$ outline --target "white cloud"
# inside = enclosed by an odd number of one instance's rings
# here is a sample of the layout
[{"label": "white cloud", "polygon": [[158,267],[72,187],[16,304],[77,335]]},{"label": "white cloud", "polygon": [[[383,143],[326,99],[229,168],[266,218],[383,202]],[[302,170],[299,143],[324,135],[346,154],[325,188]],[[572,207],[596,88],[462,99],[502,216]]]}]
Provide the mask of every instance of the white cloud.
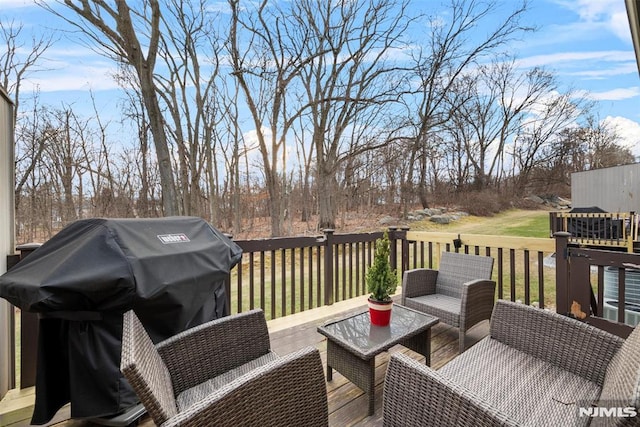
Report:
[{"label": "white cloud", "polygon": [[[243,133],[243,139],[246,145],[250,149],[258,148],[259,144],[258,133],[257,129],[253,129]],[[271,138],[272,134],[271,130],[266,127],[262,127],[261,132],[264,137],[269,140]]]},{"label": "white cloud", "polygon": [[49,71],[45,74],[38,72],[34,73],[25,80],[24,84],[27,89],[37,89],[42,92],[85,90],[90,89],[96,91],[117,89],[119,87],[112,77],[117,70],[114,65],[108,64],[94,63],[96,64],[79,64],[75,65],[69,64],[54,71]]},{"label": "white cloud", "polygon": [[623,75],[634,74],[638,71],[638,67],[636,61],[631,61],[620,64],[611,68],[603,69],[591,69],[580,71],[566,73],[567,75],[594,79],[603,79],[614,76],[619,76]]},{"label": "white cloud", "polygon": [[624,11],[617,11],[612,14],[610,21],[611,26],[611,30],[619,39],[627,41],[631,39],[631,35],[629,25],[628,14]]},{"label": "white cloud", "polygon": [[608,116],[601,121],[605,126],[614,131],[619,137],[623,146],[628,147],[636,157],[640,157],[640,123],[621,116]]},{"label": "white cloud", "polygon": [[580,17],[580,22],[586,29],[590,26],[598,26],[610,32],[620,39],[626,41],[631,42],[629,27],[624,2],[617,0],[560,0],[556,3],[576,13]]},{"label": "white cloud", "polygon": [[590,93],[586,94],[587,98],[598,101],[618,101],[632,98],[640,96],[640,87],[636,86],[635,87],[623,88],[619,88],[607,91],[601,92]]},{"label": "white cloud", "polygon": [[38,90],[42,92],[73,91],[85,91],[89,89],[96,91],[110,90],[120,88],[109,75],[103,74],[102,78],[98,75],[71,76],[67,75],[51,76],[44,79],[31,78],[27,81],[27,85],[33,90]]},{"label": "white cloud", "polygon": [[544,66],[566,64],[574,66],[584,61],[613,62],[618,62],[635,61],[634,51],[619,51],[615,50],[613,51],[562,52],[549,54],[531,56],[517,60],[517,66],[525,68],[539,66]]},{"label": "white cloud", "polygon": [[[42,92],[47,92],[85,90],[90,89],[95,91],[119,88],[112,77],[119,71],[117,65],[112,61],[100,55],[89,48],[72,45],[61,46],[54,46],[46,51],[37,67],[25,76],[23,83],[27,89],[37,89]],[[28,49],[23,46],[23,55],[27,55]]]},{"label": "white cloud", "polygon": [[215,1],[211,3],[206,7],[207,12],[216,13],[230,14],[231,12],[231,7],[230,7],[228,2],[224,1]]}]

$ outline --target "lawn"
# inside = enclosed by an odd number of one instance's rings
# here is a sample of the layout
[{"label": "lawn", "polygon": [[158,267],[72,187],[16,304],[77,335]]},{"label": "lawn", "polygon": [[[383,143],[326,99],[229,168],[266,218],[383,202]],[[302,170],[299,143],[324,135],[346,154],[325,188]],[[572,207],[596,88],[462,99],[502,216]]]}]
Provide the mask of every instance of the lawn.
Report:
[{"label": "lawn", "polygon": [[506,211],[491,217],[477,217],[473,216],[463,217],[449,224],[437,224],[432,222],[427,219],[411,224],[410,226],[412,230],[421,231],[432,231],[462,233],[515,236],[524,237],[535,237],[544,238],[549,237],[550,228],[549,225],[549,211],[543,210],[514,210]]}]

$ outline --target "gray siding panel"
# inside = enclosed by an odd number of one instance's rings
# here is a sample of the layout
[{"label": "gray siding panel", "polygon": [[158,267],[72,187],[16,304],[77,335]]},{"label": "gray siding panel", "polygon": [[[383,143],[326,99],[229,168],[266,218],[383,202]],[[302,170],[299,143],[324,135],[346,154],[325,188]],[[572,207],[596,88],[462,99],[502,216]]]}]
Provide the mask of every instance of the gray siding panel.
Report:
[{"label": "gray siding panel", "polygon": [[571,178],[572,207],[586,207],[597,206],[608,212],[640,212],[640,163],[573,173]]},{"label": "gray siding panel", "polygon": [[[4,91],[0,87],[0,275],[6,271],[6,257],[14,252],[14,203],[13,124],[13,104]],[[6,301],[0,298],[0,399],[4,396],[10,387],[13,387],[12,344],[10,337],[13,329],[11,324],[12,320],[12,306]]]}]

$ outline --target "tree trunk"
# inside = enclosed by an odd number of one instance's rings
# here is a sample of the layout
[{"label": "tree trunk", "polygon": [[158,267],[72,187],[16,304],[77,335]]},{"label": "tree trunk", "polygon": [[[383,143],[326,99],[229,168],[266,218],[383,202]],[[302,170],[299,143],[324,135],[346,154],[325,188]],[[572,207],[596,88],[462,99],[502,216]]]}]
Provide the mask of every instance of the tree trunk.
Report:
[{"label": "tree trunk", "polygon": [[318,168],[318,179],[317,177],[318,193],[319,221],[319,229],[336,229],[336,218],[337,214],[336,210],[337,202],[337,184],[335,176],[332,170],[324,161]]}]

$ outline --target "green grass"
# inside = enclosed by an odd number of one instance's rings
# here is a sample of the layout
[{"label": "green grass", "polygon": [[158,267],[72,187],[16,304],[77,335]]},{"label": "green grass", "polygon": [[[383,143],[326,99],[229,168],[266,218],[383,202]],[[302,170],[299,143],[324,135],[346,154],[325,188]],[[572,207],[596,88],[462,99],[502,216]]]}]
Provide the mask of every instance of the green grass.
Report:
[{"label": "green grass", "polygon": [[517,236],[522,237],[533,237],[542,238],[549,237],[549,220],[548,213],[545,212],[546,215],[542,216],[536,216],[528,218],[520,223],[513,225],[507,225],[496,231],[501,231],[501,235]]},{"label": "green grass", "polygon": [[498,235],[526,237],[537,237],[544,238],[549,237],[549,212],[545,210],[509,210],[491,217],[477,217],[471,216],[462,218],[449,224],[444,225],[432,223],[427,219],[411,224],[411,229],[418,231],[432,231],[475,234]]}]

